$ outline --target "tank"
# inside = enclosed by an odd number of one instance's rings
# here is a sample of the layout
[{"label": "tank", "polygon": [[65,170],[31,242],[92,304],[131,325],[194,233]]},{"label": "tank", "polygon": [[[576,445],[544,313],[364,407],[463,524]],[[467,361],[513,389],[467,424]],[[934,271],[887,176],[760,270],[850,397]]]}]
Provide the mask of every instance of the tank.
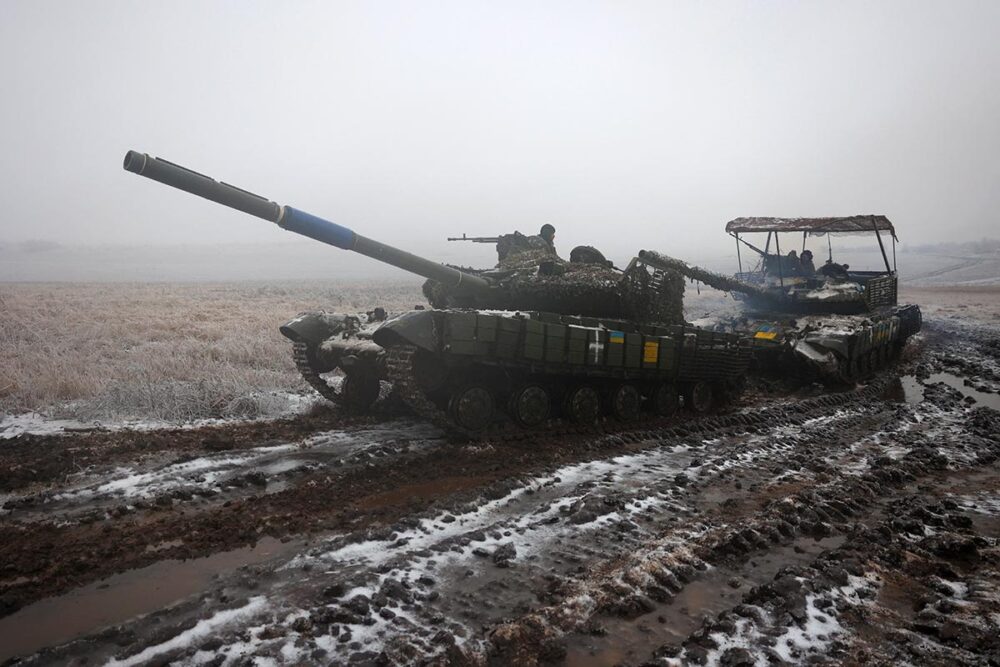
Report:
[{"label": "tank", "polygon": [[[624,270],[615,269],[595,251],[575,252],[567,262],[539,244],[540,238],[514,234],[498,237],[499,262],[495,267],[480,270],[444,265],[366,237],[347,228],[211,178],[162,159],[129,150],[124,161],[124,169],[277,224],[281,228],[394,266],[427,278],[423,289],[431,306],[389,316],[379,308],[365,316],[317,311],[302,314],[279,328],[292,343],[294,359],[304,378],[322,395],[354,412],[370,409],[387,384],[413,411],[457,434],[480,438],[483,434],[553,427],[557,423],[588,425],[608,416],[627,423],[644,415],[669,416],[682,406],[701,413],[737,392],[750,362],[751,340],[739,335],[686,326],[682,316],[683,278],[671,269],[663,270],[635,256]],[[343,371],[339,384],[323,376],[334,371]]]},{"label": "tank", "polygon": [[[897,360],[908,338],[920,331],[922,321],[919,306],[897,304],[898,278],[895,267],[895,228],[884,215],[819,218],[739,218],[727,224],[727,231],[736,238],[738,250],[746,245],[760,257],[757,265],[744,272],[740,255],[740,271],[732,277],[715,273],[654,251],[641,250],[638,257],[648,265],[664,271],[672,271],[730,293],[743,303],[741,314],[717,320],[711,324],[721,330],[743,333],[752,339],[756,366],[765,372],[787,375],[791,372],[804,379],[818,380],[831,384],[852,384],[865,379]],[[886,270],[858,271],[833,261],[832,244],[828,243],[829,259],[818,271],[813,265],[811,251],[803,262],[796,253],[781,254],[778,233],[802,233],[803,250],[808,236],[874,234]],[[740,237],[749,232],[767,233],[767,241],[763,250]],[[881,235],[884,231],[893,239],[892,267]]]}]

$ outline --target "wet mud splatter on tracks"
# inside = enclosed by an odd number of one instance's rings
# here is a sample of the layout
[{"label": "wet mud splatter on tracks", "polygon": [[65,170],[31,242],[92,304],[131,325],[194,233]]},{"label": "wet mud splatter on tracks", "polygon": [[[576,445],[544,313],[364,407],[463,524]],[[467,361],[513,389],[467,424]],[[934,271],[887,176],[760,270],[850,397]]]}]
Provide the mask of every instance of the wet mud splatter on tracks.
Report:
[{"label": "wet mud splatter on tracks", "polygon": [[[1000,419],[987,397],[996,397],[1000,368],[994,334],[987,328],[931,323],[901,369],[902,383],[888,377],[855,391],[804,399],[758,400],[725,415],[616,433],[491,443],[450,444],[432,427],[389,417],[357,422],[321,422],[233,436],[234,446],[212,449],[205,434],[186,434],[175,447],[169,433],[156,434],[147,451],[138,437],[98,434],[69,437],[89,452],[75,469],[68,458],[7,483],[0,525],[0,635],[32,624],[33,614],[65,614],[81,621],[61,632],[46,628],[2,655],[32,664],[66,664],[82,658],[119,664],[567,664],[571,665],[845,663],[983,664],[997,659],[1000,514]],[[32,465],[44,457],[23,442],[4,460]],[[157,579],[165,583],[162,598],[148,594]]]}]

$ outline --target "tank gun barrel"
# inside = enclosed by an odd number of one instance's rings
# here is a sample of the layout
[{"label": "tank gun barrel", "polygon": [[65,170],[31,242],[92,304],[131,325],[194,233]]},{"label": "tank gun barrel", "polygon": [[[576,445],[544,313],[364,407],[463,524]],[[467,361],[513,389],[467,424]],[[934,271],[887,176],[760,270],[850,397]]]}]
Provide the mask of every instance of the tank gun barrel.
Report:
[{"label": "tank gun barrel", "polygon": [[489,289],[492,285],[488,280],[424,258],[363,236],[350,229],[289,206],[280,205],[263,197],[204,175],[168,161],[135,151],[128,151],[124,159],[123,169],[277,224],[279,227],[340,248],[358,253],[404,270],[448,285],[476,291]]},{"label": "tank gun barrel", "polygon": [[641,250],[638,257],[647,264],[662,270],[671,270],[720,290],[743,293],[751,296],[766,297],[767,293],[762,289],[727,276],[694,266],[689,265],[685,262],[650,250]]}]

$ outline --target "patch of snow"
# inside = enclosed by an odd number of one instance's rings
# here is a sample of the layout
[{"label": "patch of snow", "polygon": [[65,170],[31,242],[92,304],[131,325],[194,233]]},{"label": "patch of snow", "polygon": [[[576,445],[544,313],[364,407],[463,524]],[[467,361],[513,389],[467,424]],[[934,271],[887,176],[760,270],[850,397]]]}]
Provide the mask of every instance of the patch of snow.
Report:
[{"label": "patch of snow", "polygon": [[201,620],[194,626],[159,644],[148,647],[139,653],[124,659],[112,659],[107,663],[107,667],[129,667],[146,662],[157,656],[167,652],[186,648],[192,646],[196,641],[207,638],[215,634],[224,626],[249,617],[260,612],[266,607],[265,600],[261,595],[250,599],[247,604],[239,608],[223,610],[206,619]]},{"label": "patch of snow", "polygon": [[951,591],[951,597],[959,600],[963,600],[967,598],[969,591],[969,586],[963,582],[954,582],[938,577],[939,582]]},{"label": "patch of snow", "polygon": [[83,423],[75,420],[53,419],[36,412],[13,415],[8,415],[0,419],[0,440],[13,438],[24,434],[41,435],[59,434],[69,430],[74,430],[102,428],[100,425]]},{"label": "patch of snow", "polygon": [[861,287],[854,283],[826,283],[822,288],[806,291],[802,291],[797,294],[800,298],[812,300],[852,300],[857,298],[861,292]]},{"label": "patch of snow", "polygon": [[217,483],[235,469],[243,467],[252,462],[274,454],[296,449],[296,445],[287,444],[257,448],[238,454],[228,453],[217,456],[207,456],[167,466],[158,470],[147,472],[138,472],[130,468],[118,468],[116,472],[117,478],[98,484],[69,491],[53,496],[54,500],[66,500],[81,497],[90,497],[106,495],[118,495],[126,498],[141,497],[148,497],[172,488],[191,482],[190,476],[195,475],[200,480],[199,485],[209,487]]},{"label": "patch of snow", "polygon": [[[873,584],[868,578],[851,575],[847,585],[830,589],[819,593],[812,593],[806,596],[806,618],[802,623],[786,627],[782,633],[774,638],[772,650],[784,661],[797,664],[803,662],[803,654],[820,655],[826,649],[835,637],[845,634],[846,630],[835,615],[836,604],[829,605],[827,609],[820,609],[816,603],[821,599],[841,600],[853,605],[866,604],[858,594],[860,590],[870,588]],[[709,636],[716,642],[717,647],[709,652],[705,664],[714,667],[722,664],[722,656],[731,648],[742,648],[750,652],[756,665],[763,667],[770,664],[766,654],[761,647],[771,643],[763,640],[775,634],[773,627],[759,627],[762,622],[766,626],[771,626],[777,620],[763,608],[756,607],[761,622],[743,618],[735,622],[735,631],[729,634],[713,633]],[[683,653],[676,659],[668,659],[666,664],[679,666],[685,664],[685,657]]]},{"label": "patch of snow", "polygon": [[979,514],[988,515],[1000,515],[1000,494],[985,492],[981,492],[973,495],[965,495],[956,497],[956,501],[962,508]]},{"label": "patch of snow", "polygon": [[185,429],[192,429],[243,422],[265,422],[305,413],[320,400],[316,395],[308,395],[292,392],[257,392],[246,396],[252,399],[265,398],[276,406],[273,414],[252,419],[236,417],[228,418],[209,418],[183,422],[176,422],[148,419],[128,419],[108,421],[94,421],[86,422],[78,420],[53,418],[43,412],[31,412],[14,415],[6,415],[0,418],[0,440],[10,439],[23,435],[60,435],[77,431],[148,431],[174,428]]}]

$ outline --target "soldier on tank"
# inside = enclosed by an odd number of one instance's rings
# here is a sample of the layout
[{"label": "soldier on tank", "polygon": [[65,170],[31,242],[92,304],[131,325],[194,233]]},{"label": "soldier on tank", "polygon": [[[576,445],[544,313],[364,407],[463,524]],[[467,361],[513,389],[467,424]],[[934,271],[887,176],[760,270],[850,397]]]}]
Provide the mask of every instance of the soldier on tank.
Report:
[{"label": "soldier on tank", "polygon": [[813,277],[816,272],[815,266],[813,260],[813,253],[807,249],[802,252],[800,258],[801,272],[808,277]]},{"label": "soldier on tank", "polygon": [[592,246],[578,246],[573,248],[570,254],[570,263],[598,265],[613,268],[612,262],[606,259],[604,255],[597,249]]},{"label": "soldier on tank", "polygon": [[555,227],[547,222],[540,228],[539,237],[544,240],[553,253],[555,252],[554,242],[555,234]]},{"label": "soldier on tank", "polygon": [[826,277],[835,282],[848,280],[849,276],[848,272],[849,266],[848,264],[840,264],[835,262],[831,259],[828,259],[824,266],[819,269],[818,273]]},{"label": "soldier on tank", "polygon": [[791,250],[783,259],[782,267],[785,274],[794,276],[800,274],[801,267],[798,255],[795,250]]}]

